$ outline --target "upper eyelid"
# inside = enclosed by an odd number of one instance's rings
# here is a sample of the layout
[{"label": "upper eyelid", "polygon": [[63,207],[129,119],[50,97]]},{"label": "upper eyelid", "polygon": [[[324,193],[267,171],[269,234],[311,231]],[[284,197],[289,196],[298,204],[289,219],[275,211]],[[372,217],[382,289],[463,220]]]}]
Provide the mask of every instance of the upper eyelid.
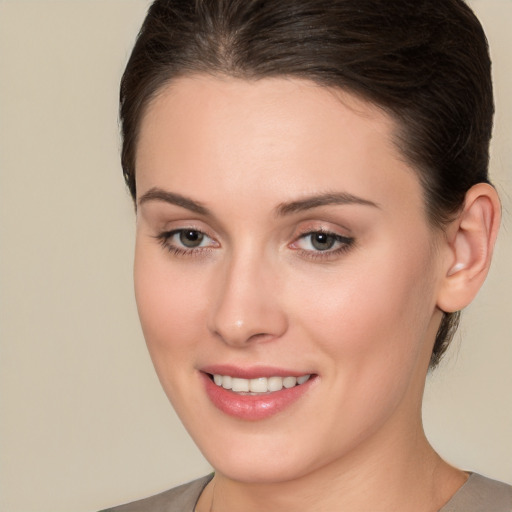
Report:
[{"label": "upper eyelid", "polygon": [[343,236],[351,236],[352,230],[343,220],[337,217],[333,218],[323,216],[319,218],[315,217],[310,217],[302,219],[295,224],[295,233],[324,232],[342,235]]},{"label": "upper eyelid", "polygon": [[299,232],[299,237],[317,233],[327,234],[330,235],[343,237],[350,238],[350,236],[345,234],[338,233],[336,230],[325,228],[312,228],[302,231],[304,232]]},{"label": "upper eyelid", "polygon": [[[316,228],[314,227],[303,230],[299,230],[298,234],[295,235],[295,240],[298,240],[299,238],[318,233],[320,233],[346,239],[352,239],[355,237],[349,233],[341,233],[334,229],[324,227],[320,227]],[[344,231],[347,231],[344,227]]]},{"label": "upper eyelid", "polygon": [[340,234],[335,232],[322,230],[312,230],[314,231],[309,231],[302,234],[296,237],[295,240],[296,241],[309,236],[320,233],[326,235],[331,236],[338,240],[339,241],[343,240],[346,241],[354,241],[354,237]]},{"label": "upper eyelid", "polygon": [[225,232],[222,225],[211,212],[203,215],[202,213],[182,208],[175,204],[157,200],[146,200],[140,203],[137,215],[137,219],[142,221],[149,229],[156,233],[171,232],[176,225],[176,229],[195,229],[204,233],[212,237],[217,237],[218,234],[224,236]]},{"label": "upper eyelid", "polygon": [[213,239],[218,240],[225,237],[224,231],[215,226],[211,226],[211,224],[200,219],[192,218],[168,218],[159,222],[149,223],[149,228],[158,234],[158,235],[167,233],[183,231],[184,230],[192,230],[200,232]]}]

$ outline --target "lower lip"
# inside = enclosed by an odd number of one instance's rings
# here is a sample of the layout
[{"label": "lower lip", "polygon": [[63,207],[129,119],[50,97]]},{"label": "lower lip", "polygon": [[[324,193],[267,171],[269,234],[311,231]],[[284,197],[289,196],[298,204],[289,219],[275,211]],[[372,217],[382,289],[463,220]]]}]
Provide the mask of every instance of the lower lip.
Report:
[{"label": "lower lip", "polygon": [[240,394],[216,385],[212,380],[209,375],[202,373],[207,395],[213,404],[221,411],[226,414],[243,420],[252,421],[262,420],[270,417],[282,411],[300,399],[310,388],[316,377],[313,376],[303,384],[269,393],[256,395]]}]

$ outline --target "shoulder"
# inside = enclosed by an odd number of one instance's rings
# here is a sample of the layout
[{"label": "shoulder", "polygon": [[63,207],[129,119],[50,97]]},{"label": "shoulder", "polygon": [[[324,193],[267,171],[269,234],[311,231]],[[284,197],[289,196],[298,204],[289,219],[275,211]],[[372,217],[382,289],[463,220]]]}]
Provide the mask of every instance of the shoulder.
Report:
[{"label": "shoulder", "polygon": [[512,486],[495,480],[490,479],[475,473],[471,473],[467,481],[452,498],[439,512],[512,512]]},{"label": "shoulder", "polygon": [[201,493],[213,476],[213,474],[207,476],[179,486],[169,490],[153,496],[102,511],[103,512],[192,512]]}]

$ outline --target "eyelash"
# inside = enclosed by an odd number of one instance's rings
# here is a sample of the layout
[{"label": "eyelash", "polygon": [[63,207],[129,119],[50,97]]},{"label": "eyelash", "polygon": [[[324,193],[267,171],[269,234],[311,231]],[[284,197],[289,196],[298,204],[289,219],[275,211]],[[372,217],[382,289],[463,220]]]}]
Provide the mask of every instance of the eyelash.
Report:
[{"label": "eyelash", "polygon": [[194,256],[214,248],[210,246],[202,247],[201,246],[188,248],[178,246],[172,243],[171,241],[174,236],[186,232],[193,232],[211,239],[211,238],[202,231],[198,229],[190,228],[183,228],[160,233],[155,237],[165,250],[177,256]]},{"label": "eyelash", "polygon": [[[350,250],[353,246],[355,242],[355,238],[343,236],[327,230],[321,229],[307,231],[299,235],[290,246],[303,257],[315,260],[326,260],[334,258]],[[171,242],[173,237],[187,231],[196,233],[207,238],[211,238],[202,231],[194,228],[182,228],[174,230],[160,233],[155,237],[165,250],[177,256],[188,256],[193,257],[210,250],[216,247],[210,246],[201,246],[188,248],[177,246]],[[314,235],[319,234],[325,235],[334,239],[334,244],[340,244],[338,248],[334,249],[329,248],[325,250],[310,250],[298,248],[293,248],[298,242]]]},{"label": "eyelash", "polygon": [[334,239],[334,244],[339,244],[339,247],[335,249],[317,250],[309,250],[298,248],[294,248],[303,257],[315,260],[327,260],[335,258],[349,251],[354,246],[355,240],[354,238],[341,235],[334,232],[323,229],[315,229],[303,233],[296,238],[292,245],[295,245],[299,241],[311,236],[320,234],[325,235]]}]

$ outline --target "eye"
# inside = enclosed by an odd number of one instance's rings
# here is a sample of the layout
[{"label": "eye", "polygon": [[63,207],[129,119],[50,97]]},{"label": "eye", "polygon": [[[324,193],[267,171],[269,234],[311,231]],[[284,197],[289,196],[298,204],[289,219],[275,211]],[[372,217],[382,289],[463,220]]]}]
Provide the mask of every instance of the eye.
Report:
[{"label": "eye", "polygon": [[301,250],[307,253],[319,253],[323,252],[329,254],[337,253],[348,249],[354,242],[353,238],[343,236],[335,233],[320,230],[303,234],[292,244],[292,248]]},{"label": "eye", "polygon": [[309,241],[307,242],[313,249],[321,251],[332,249],[336,242],[336,237],[331,234],[319,232],[309,234],[304,238]]},{"label": "eye", "polygon": [[193,248],[200,247],[204,240],[206,236],[202,232],[194,230],[181,230],[177,235],[180,243],[184,246],[188,248]]},{"label": "eye", "polygon": [[162,246],[171,252],[179,255],[192,254],[199,250],[201,251],[210,248],[219,246],[217,242],[203,232],[196,229],[187,228],[185,229],[179,229],[161,233],[157,238],[160,242]]}]

